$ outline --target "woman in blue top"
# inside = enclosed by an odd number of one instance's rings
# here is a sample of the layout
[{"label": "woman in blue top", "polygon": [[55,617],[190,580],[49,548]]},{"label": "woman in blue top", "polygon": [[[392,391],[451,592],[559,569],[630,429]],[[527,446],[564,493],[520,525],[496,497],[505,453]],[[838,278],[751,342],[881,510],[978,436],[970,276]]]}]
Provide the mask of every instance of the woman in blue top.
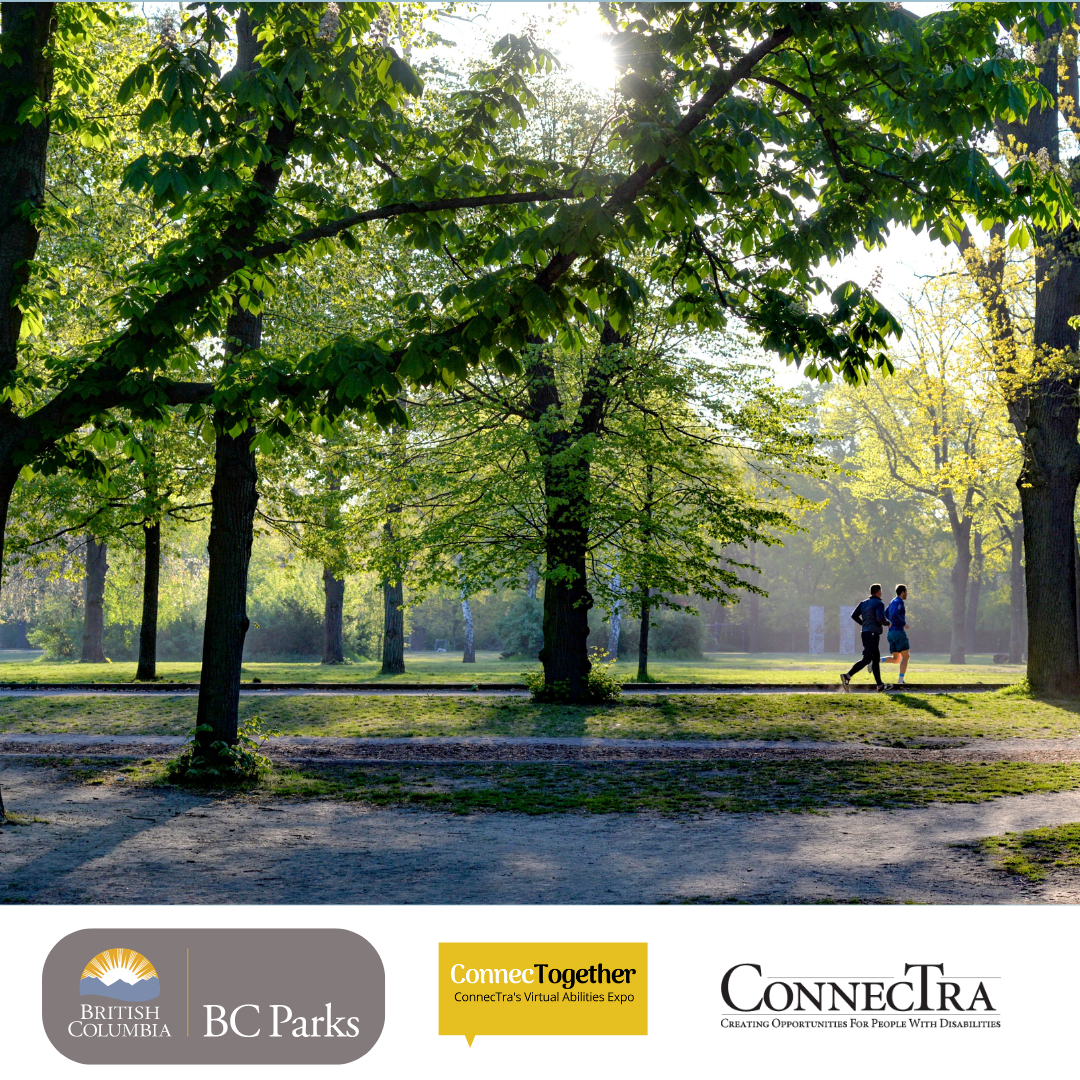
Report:
[{"label": "woman in blue top", "polygon": [[898,685],[904,685],[904,677],[908,666],[910,651],[909,641],[906,632],[907,625],[905,603],[907,596],[907,586],[899,583],[896,587],[896,597],[888,604],[887,615],[889,620],[888,643],[892,655],[884,663],[900,663]]}]

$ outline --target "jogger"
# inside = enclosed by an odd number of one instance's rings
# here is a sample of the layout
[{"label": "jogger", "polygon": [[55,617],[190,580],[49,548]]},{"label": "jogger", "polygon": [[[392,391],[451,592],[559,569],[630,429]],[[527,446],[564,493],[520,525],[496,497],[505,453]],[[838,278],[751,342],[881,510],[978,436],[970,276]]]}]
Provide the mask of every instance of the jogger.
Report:
[{"label": "jogger", "polygon": [[898,685],[903,685],[910,656],[910,646],[906,631],[907,626],[905,601],[907,597],[907,586],[899,583],[896,587],[896,596],[890,603],[887,613],[889,621],[888,642],[892,656],[884,662],[900,664]]},{"label": "jogger", "polygon": [[862,626],[862,634],[863,658],[840,676],[844,691],[848,691],[852,676],[869,665],[878,690],[885,691],[885,685],[882,681],[880,671],[880,655],[879,642],[882,629],[889,623],[884,605],[881,599],[881,584],[873,584],[870,588],[870,595],[852,611],[851,618]]}]

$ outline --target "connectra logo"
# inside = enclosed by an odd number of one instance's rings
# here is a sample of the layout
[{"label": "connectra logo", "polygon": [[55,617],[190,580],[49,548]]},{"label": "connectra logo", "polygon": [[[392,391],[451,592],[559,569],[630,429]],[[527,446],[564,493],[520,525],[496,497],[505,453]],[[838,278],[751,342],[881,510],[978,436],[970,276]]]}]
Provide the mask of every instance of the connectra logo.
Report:
[{"label": "connectra logo", "polygon": [[731,965],[720,981],[720,996],[728,1011],[721,1016],[720,1027],[726,1029],[799,1028],[849,1028],[1000,1029],[1001,1019],[990,992],[997,980],[990,976],[947,974],[945,963],[904,963],[900,975],[851,977],[823,976],[770,976],[759,963],[744,962]]},{"label": "connectra logo", "polygon": [[439,1032],[444,1035],[464,1035],[471,1047],[475,1035],[646,1035],[648,1031],[648,946],[644,943],[441,943],[439,947]]},{"label": "connectra logo", "polygon": [[92,995],[125,1002],[146,1002],[157,998],[160,993],[160,984],[157,972],[151,962],[139,952],[131,949],[121,948],[106,950],[97,954],[85,967],[79,982],[79,992],[81,996]]},{"label": "connectra logo", "polygon": [[377,952],[363,937],[341,929],[83,930],[56,944],[46,961],[42,978],[42,1015],[45,1031],[55,1048],[71,1060],[91,1064],[344,1064],[365,1055],[379,1038],[385,1017],[384,970]]}]

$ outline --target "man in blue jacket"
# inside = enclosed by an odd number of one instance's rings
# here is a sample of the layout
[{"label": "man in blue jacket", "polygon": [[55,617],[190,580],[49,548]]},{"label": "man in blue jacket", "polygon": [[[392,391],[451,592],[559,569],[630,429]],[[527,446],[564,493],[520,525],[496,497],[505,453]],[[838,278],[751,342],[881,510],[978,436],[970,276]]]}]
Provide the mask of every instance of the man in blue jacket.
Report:
[{"label": "man in blue jacket", "polygon": [[873,584],[870,588],[870,595],[852,611],[851,618],[862,626],[861,634],[864,658],[840,676],[844,692],[850,692],[849,687],[852,676],[865,667],[870,666],[878,692],[885,691],[886,687],[881,678],[879,641],[883,629],[888,626],[889,621],[884,604],[881,599],[881,584]]}]

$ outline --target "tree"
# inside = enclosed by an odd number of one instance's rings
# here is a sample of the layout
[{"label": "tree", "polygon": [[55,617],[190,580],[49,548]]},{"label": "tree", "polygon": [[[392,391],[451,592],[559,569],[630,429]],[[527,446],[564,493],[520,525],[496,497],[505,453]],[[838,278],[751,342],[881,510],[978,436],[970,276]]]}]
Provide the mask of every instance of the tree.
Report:
[{"label": "tree", "polygon": [[[620,261],[622,251],[647,248],[676,293],[671,317],[713,325],[735,314],[785,357],[852,377],[887,362],[882,346],[896,324],[873,298],[845,285],[824,312],[813,307],[825,288],[813,265],[883,236],[891,221],[914,224],[946,236],[966,207],[984,218],[1015,217],[1033,201],[1061,200],[1059,187],[1035,177],[1030,193],[1011,190],[971,142],[998,116],[1018,119],[1043,92],[1027,79],[1027,63],[995,57],[1000,26],[1037,33],[1039,8],[975,8],[915,21],[891,6],[751,4],[669,8],[630,4],[607,8],[627,74],[610,141],[626,164],[615,170],[504,155],[499,136],[533,104],[526,78],[551,60],[526,37],[501,41],[495,61],[442,109],[417,114],[408,102],[423,88],[407,64],[373,29],[379,6],[249,5],[258,40],[257,66],[222,73],[231,18],[248,19],[247,4],[200,8],[135,67],[116,95],[122,106],[142,96],[141,128],[171,135],[171,145],[125,162],[125,184],[175,221],[178,234],[125,274],[104,333],[40,376],[21,365],[17,343],[24,303],[48,301],[29,268],[36,254],[53,117],[107,143],[113,133],[73,107],[94,66],[78,62],[77,48],[99,8],[77,5],[4,5],[5,82],[0,87],[0,133],[24,168],[0,192],[0,219],[28,223],[0,243],[0,307],[12,314],[0,362],[10,405],[0,420],[0,519],[21,466],[40,459],[69,462],[65,440],[87,422],[119,407],[153,420],[170,404],[198,403],[248,426],[266,402],[270,430],[283,436],[313,415],[369,409],[382,424],[403,419],[397,402],[403,387],[451,381],[482,361],[516,371],[530,341],[577,346],[606,319],[618,334],[643,293]],[[364,336],[343,336],[301,356],[244,351],[221,370],[218,387],[186,378],[202,358],[194,346],[227,335],[234,308],[257,312],[277,279],[376,221],[414,248],[447,254],[464,269],[464,280],[403,298],[403,318]],[[585,670],[579,610],[566,623],[575,679]],[[230,742],[235,702],[211,709],[220,741]],[[342,159],[358,162],[358,191],[345,193],[335,181]],[[224,702],[238,684],[223,652],[216,697]],[[229,657],[244,620],[229,611]]]},{"label": "tree", "polygon": [[[1080,693],[1080,635],[1077,631],[1080,576],[1074,519],[1077,486],[1080,481],[1080,449],[1078,445],[1080,370],[1077,360],[1080,336],[1075,324],[1080,311],[1080,263],[1075,252],[1077,228],[1072,218],[1037,213],[1007,238],[1002,227],[991,228],[988,244],[980,249],[969,228],[954,237],[983,299],[993,364],[1013,426],[1023,446],[1023,465],[1017,480],[1023,515],[1029,684],[1037,693],[1073,695]],[[1034,42],[1017,35],[1011,50],[1031,49],[1044,95],[1033,110],[1011,119],[1002,117],[995,126],[1003,153],[1012,166],[1017,186],[1052,183],[1074,193],[1078,190],[1072,139],[1062,139],[1062,130],[1079,133],[1076,17],[1072,6],[1060,6],[1044,13],[1044,33]],[[1032,240],[1033,290],[1019,288],[1008,262],[1009,248],[1026,246]]]},{"label": "tree", "polygon": [[[951,664],[964,664],[966,650],[973,647],[974,620],[982,569],[981,532],[992,525],[999,495],[1019,469],[1019,450],[996,387],[986,377],[977,325],[972,327],[971,307],[955,288],[955,277],[948,275],[932,281],[907,302],[905,349],[898,355],[899,371],[891,381],[874,381],[864,388],[837,388],[829,394],[823,422],[834,434],[847,436],[858,449],[851,462],[859,471],[854,494],[879,498],[895,488],[943,512],[953,539]],[[977,563],[975,579],[971,578],[974,539]]]}]

